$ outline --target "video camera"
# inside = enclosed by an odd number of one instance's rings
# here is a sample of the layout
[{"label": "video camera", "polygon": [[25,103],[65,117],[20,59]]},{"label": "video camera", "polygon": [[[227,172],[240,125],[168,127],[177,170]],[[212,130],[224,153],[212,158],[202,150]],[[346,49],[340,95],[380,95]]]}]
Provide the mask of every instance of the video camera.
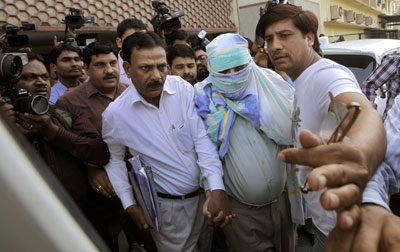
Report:
[{"label": "video camera", "polygon": [[65,44],[66,43],[71,44],[76,47],[79,47],[77,41],[77,36],[73,31],[73,30],[82,28],[83,27],[85,23],[94,23],[95,19],[94,16],[91,16],[85,17],[83,11],[80,9],[70,8],[69,11],[70,11],[70,15],[66,15],[64,20],[66,25],[65,30],[65,35],[63,40]]},{"label": "video camera", "polygon": [[47,98],[45,96],[39,95],[32,96],[27,90],[23,89],[17,89],[16,84],[20,78],[22,73],[23,65],[27,63],[28,61],[27,55],[24,53],[7,53],[5,54],[0,54],[0,85],[4,87],[4,91],[2,94],[2,98],[8,103],[12,104],[15,110],[22,113],[39,114],[37,115],[44,114],[48,111],[49,106]]},{"label": "video camera", "polygon": [[65,16],[66,32],[68,28],[75,29],[79,29],[84,26],[85,23],[94,23],[95,19],[94,20],[94,16],[91,16],[85,17],[82,10],[80,9],[70,8],[70,15]]},{"label": "video camera", "polygon": [[174,30],[181,28],[181,24],[179,20],[179,17],[183,16],[184,12],[181,10],[173,13],[169,13],[169,10],[166,4],[160,1],[156,0],[152,2],[152,6],[156,11],[156,16],[151,20],[150,21],[152,24],[155,32],[159,34],[160,34],[163,30],[165,34],[169,34],[170,33]]},{"label": "video camera", "polygon": [[197,35],[197,36],[200,40],[202,42],[200,42],[202,46],[206,47],[210,42],[206,37],[207,33],[205,30],[200,30],[198,34]]},{"label": "video camera", "polygon": [[2,30],[6,32],[5,42],[2,47],[4,53],[5,52],[11,51],[22,48],[29,47],[29,39],[27,35],[17,35],[18,31],[22,30],[24,31],[35,30],[35,24],[24,24],[20,27],[10,24],[6,24],[2,26]]}]

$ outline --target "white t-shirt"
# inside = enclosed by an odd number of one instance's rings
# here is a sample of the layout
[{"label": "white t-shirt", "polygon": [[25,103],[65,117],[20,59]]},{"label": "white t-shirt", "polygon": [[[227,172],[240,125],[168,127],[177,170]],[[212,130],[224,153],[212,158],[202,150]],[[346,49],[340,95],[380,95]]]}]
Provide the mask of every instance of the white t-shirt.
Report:
[{"label": "white t-shirt", "polygon": [[[345,67],[327,59],[321,59],[308,68],[294,81],[295,91],[295,107],[292,118],[293,122],[292,128],[293,132],[296,137],[295,142],[295,147],[301,147],[299,140],[299,134],[302,130],[306,129],[316,134],[321,130],[326,130],[325,126],[321,129],[322,123],[328,114],[328,109],[330,102],[328,92],[332,92],[334,97],[340,94],[348,92],[362,93],[358,83],[353,73]],[[317,192],[312,192],[304,195],[307,207],[313,219],[313,222],[320,231],[326,235],[332,230],[336,223],[336,213],[333,211],[327,211],[323,209],[320,203],[320,196],[325,189]],[[298,174],[300,183],[303,184],[310,170],[301,170]],[[337,125],[330,125],[333,130]]]}]

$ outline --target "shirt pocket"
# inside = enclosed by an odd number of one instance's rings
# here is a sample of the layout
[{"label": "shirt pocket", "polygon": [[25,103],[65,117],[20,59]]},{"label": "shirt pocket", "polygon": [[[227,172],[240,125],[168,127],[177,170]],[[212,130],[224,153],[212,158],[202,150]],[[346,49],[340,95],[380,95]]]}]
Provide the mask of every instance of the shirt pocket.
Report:
[{"label": "shirt pocket", "polygon": [[194,149],[194,145],[190,129],[187,123],[183,122],[177,126],[173,127],[173,133],[177,146],[178,150],[184,153],[190,152]]}]

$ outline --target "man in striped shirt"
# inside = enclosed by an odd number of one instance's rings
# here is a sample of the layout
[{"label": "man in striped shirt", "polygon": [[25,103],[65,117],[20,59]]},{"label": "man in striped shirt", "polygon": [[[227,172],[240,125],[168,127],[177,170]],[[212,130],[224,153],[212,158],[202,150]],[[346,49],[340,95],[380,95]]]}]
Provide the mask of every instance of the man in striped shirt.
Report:
[{"label": "man in striped shirt", "polygon": [[371,74],[362,84],[362,91],[367,97],[376,109],[377,105],[375,103],[376,91],[386,83],[388,89],[386,106],[385,110],[383,114],[383,120],[385,120],[388,112],[394,102],[395,97],[400,93],[400,53],[394,53],[386,56],[381,64]]}]

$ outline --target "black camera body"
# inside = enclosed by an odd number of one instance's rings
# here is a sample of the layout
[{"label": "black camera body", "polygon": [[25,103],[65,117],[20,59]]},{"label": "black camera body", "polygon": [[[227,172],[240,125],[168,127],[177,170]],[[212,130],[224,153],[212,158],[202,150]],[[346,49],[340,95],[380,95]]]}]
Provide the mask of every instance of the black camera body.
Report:
[{"label": "black camera body", "polygon": [[85,17],[83,11],[80,9],[70,8],[70,15],[65,16],[65,23],[67,28],[75,29],[79,29],[84,26],[85,23],[94,23],[95,19],[94,20],[94,16]]},{"label": "black camera body", "polygon": [[200,42],[202,46],[206,47],[210,42],[206,37],[207,33],[205,30],[200,30],[198,34],[197,35],[197,36],[200,40],[202,42]]},{"label": "black camera body", "polygon": [[29,39],[27,35],[17,35],[18,31],[25,30],[23,31],[35,30],[35,25],[33,24],[24,24],[20,27],[10,24],[5,24],[1,29],[5,31],[6,35],[5,39],[6,43],[4,44],[3,51],[10,51],[15,50],[21,48],[29,47]]},{"label": "black camera body", "polygon": [[174,30],[181,28],[181,24],[179,18],[179,17],[184,16],[184,12],[182,10],[172,13],[170,13],[168,8],[166,4],[160,1],[156,0],[157,1],[152,1],[152,6],[156,11],[156,16],[151,20],[150,21],[152,24],[155,32],[159,34],[162,30],[166,34],[170,33]]},{"label": "black camera body", "polygon": [[2,97],[6,102],[11,104],[14,106],[14,110],[22,113],[39,114],[37,115],[44,114],[48,111],[49,106],[47,98],[45,96],[39,95],[32,96],[27,90],[23,89],[18,89],[16,85],[22,73],[23,65],[23,58],[27,57],[26,54],[20,53],[7,53],[5,54],[0,54],[0,84],[3,88]]}]

